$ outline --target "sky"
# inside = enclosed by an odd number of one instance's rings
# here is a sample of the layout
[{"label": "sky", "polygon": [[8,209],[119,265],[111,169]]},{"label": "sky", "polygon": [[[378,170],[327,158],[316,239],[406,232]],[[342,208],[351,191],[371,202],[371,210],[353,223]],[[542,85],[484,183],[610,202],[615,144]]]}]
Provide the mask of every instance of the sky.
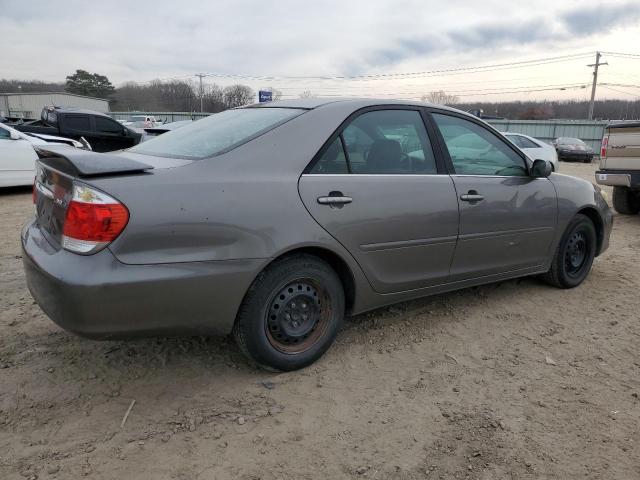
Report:
[{"label": "sky", "polygon": [[[532,0],[525,2],[510,0],[449,0],[376,0],[252,1],[148,0],[96,2],[82,1],[0,0],[0,30],[4,39],[0,63],[0,78],[60,81],[79,68],[108,76],[116,86],[128,81],[147,82],[156,79],[196,79],[195,73],[208,73],[204,83],[245,83],[256,90],[271,87],[281,90],[285,97],[296,97],[305,90],[317,95],[377,96],[384,98],[417,98],[431,91],[442,90],[458,96],[461,101],[584,99],[589,98],[595,51],[634,54],[638,57],[604,55],[602,60],[609,63],[600,68],[598,98],[640,99],[640,1],[611,0],[604,3],[587,0]],[[469,68],[490,65],[504,66],[473,70]],[[512,64],[545,59],[533,64]]]}]

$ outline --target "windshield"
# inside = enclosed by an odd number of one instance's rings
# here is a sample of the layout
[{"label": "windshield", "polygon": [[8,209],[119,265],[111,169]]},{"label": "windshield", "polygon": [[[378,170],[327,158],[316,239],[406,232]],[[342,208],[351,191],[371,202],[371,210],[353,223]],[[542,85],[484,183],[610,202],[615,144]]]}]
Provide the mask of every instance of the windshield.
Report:
[{"label": "windshield", "polygon": [[228,110],[208,117],[183,127],[153,138],[130,149],[131,152],[168,157],[174,157],[192,159],[200,159],[213,156],[230,150],[258,136],[303,113],[302,109],[278,108],[247,108]]}]

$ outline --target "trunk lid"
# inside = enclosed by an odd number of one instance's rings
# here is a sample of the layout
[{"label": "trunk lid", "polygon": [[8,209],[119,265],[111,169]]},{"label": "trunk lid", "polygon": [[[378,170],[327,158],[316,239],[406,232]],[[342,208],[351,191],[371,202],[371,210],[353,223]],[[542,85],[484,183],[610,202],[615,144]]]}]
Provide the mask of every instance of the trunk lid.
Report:
[{"label": "trunk lid", "polygon": [[91,179],[95,179],[103,176],[136,175],[145,174],[155,167],[119,154],[105,154],[82,150],[67,146],[48,145],[36,149],[39,159],[37,163],[33,197],[36,213],[36,221],[38,226],[51,245],[57,249],[61,248],[64,225],[67,210],[73,195],[74,180],[90,184]]},{"label": "trunk lid", "polygon": [[601,169],[616,170],[640,170],[640,122],[627,122],[629,123],[612,124],[608,126],[605,134],[608,138],[608,143],[606,149],[606,156],[601,158]]}]

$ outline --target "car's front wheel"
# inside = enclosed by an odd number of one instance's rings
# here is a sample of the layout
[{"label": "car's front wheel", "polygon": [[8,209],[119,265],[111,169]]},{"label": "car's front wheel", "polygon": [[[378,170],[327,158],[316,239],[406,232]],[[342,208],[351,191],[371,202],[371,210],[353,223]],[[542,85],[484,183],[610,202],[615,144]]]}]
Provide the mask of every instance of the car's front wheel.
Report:
[{"label": "car's front wheel", "polygon": [[556,250],[550,269],[543,277],[545,281],[560,288],[572,288],[581,284],[589,274],[595,255],[597,247],[597,237],[595,227],[591,219],[583,214],[577,214],[569,224]]},{"label": "car's front wheel", "polygon": [[342,323],[345,311],[345,298],[342,284],[337,274],[327,263],[312,255],[302,254],[289,256],[275,262],[258,276],[247,293],[240,308],[234,327],[234,335],[239,346],[248,357],[262,367],[279,371],[290,371],[308,366],[322,356],[333,342]]}]

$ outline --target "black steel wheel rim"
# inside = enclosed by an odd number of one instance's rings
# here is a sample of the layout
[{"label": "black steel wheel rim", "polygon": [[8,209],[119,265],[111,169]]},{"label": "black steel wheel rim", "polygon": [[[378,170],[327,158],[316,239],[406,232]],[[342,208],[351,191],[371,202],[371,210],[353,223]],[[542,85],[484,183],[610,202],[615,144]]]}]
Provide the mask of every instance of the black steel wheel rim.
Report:
[{"label": "black steel wheel rim", "polygon": [[330,298],[326,290],[313,279],[299,279],[282,286],[272,298],[266,310],[265,326],[268,340],[273,347],[284,353],[295,354],[304,352],[316,344],[326,331],[331,315],[331,307]]},{"label": "black steel wheel rim", "polygon": [[576,277],[580,275],[584,269],[588,261],[591,247],[589,240],[585,232],[581,229],[577,229],[572,232],[566,244],[564,258],[566,274],[572,277]]}]

